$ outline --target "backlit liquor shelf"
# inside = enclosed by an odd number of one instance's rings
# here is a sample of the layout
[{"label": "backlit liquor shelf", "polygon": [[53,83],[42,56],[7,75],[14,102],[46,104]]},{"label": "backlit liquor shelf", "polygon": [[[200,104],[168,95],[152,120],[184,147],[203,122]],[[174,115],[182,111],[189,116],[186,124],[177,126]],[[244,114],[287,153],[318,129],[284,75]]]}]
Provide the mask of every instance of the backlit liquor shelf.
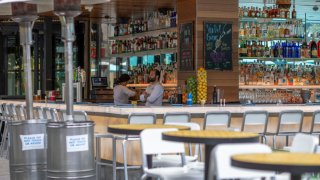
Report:
[{"label": "backlit liquor shelf", "polygon": [[301,86],[302,85],[295,86],[279,85],[239,85],[239,89],[320,89],[320,85],[308,85],[310,86],[305,85]]},{"label": "backlit liquor shelf", "polygon": [[[126,86],[130,87],[141,88],[145,88],[151,84],[129,84]],[[176,88],[177,86],[177,84],[162,84],[163,87],[168,88]]]},{"label": "backlit liquor shelf", "polygon": [[320,61],[320,58],[289,58],[273,57],[240,57],[237,59],[242,60],[248,59],[253,60],[269,61],[279,60],[292,61],[310,61],[308,60]]},{"label": "backlit liquor shelf", "polygon": [[161,49],[153,50],[143,51],[127,53],[114,54],[110,54],[109,57],[117,57],[122,58],[127,57],[138,56],[151,55],[168,54],[177,53],[177,49],[175,48],[170,48],[168,49]]},{"label": "backlit liquor shelf", "polygon": [[172,27],[170,28],[165,28],[154,30],[149,31],[140,33],[125,35],[119,36],[109,37],[109,40],[127,40],[139,37],[146,36],[156,36],[164,32],[177,32],[177,28],[176,27]]}]

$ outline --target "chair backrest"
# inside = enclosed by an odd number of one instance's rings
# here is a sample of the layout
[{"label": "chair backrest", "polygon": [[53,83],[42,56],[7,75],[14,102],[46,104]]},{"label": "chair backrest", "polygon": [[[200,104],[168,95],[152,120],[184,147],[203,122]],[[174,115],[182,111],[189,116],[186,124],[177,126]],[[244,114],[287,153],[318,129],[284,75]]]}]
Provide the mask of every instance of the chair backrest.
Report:
[{"label": "chair backrest", "polygon": [[298,127],[297,131],[296,129],[295,131],[294,128],[290,128],[290,132],[301,132],[302,128],[302,125],[304,116],[304,112],[300,110],[284,110],[286,111],[281,111],[279,115],[278,127],[277,128],[277,133],[281,133],[282,132],[281,129],[282,126],[291,125],[297,125]]},{"label": "chair backrest", "polygon": [[[252,132],[264,133],[267,131],[268,119],[268,112],[266,111],[246,111],[243,116],[243,120],[241,128],[241,131],[245,131],[245,127],[248,126],[254,126],[255,131],[254,129],[254,131],[249,130]],[[259,130],[259,128],[255,126],[261,126],[264,128],[261,130]]]},{"label": "chair backrest", "polygon": [[312,125],[311,126],[310,133],[312,133],[316,131],[315,129],[315,125],[320,125],[320,110],[318,110],[313,113]]},{"label": "chair backrest", "polygon": [[52,117],[53,117],[53,121],[60,121],[60,120],[57,110],[54,108],[50,108],[50,112]]},{"label": "chair backrest", "polygon": [[128,118],[128,124],[155,124],[156,122],[156,115],[153,113],[131,113]]},{"label": "chair backrest", "polygon": [[50,111],[50,108],[44,107],[43,110],[44,114],[44,118],[50,120],[54,119],[53,118],[52,115]]},{"label": "chair backrest", "polygon": [[59,119],[58,115],[57,110],[53,108],[49,108],[45,107],[44,109],[43,107],[44,115],[45,117],[43,118],[54,121],[59,121]]},{"label": "chair backrest", "polygon": [[15,106],[16,110],[17,116],[19,120],[26,120],[26,116],[27,118],[26,114],[26,110],[24,105],[19,105],[21,104],[17,105],[16,104],[16,108]]},{"label": "chair backrest", "polygon": [[17,115],[16,111],[15,106],[14,104],[7,104],[6,107],[7,105],[7,110],[9,114],[8,114],[12,121],[13,120],[18,120],[17,116],[15,115]]},{"label": "chair backrest", "polygon": [[[165,123],[165,125],[171,125],[186,126],[190,128],[190,130],[195,130],[193,131],[200,130],[201,130],[201,128],[199,124],[191,122],[187,122],[189,123]],[[199,155],[200,149],[201,147],[198,143],[197,145],[196,143],[195,148],[194,154],[192,154],[192,150],[190,150],[190,154],[191,154],[196,157],[200,156]]]},{"label": "chair backrest", "polygon": [[[89,119],[87,113],[84,111],[73,111],[73,117],[75,121],[88,121]],[[66,110],[60,110],[62,117],[61,115],[61,119],[65,121],[67,120],[66,115]]]},{"label": "chair backrest", "polygon": [[165,114],[163,118],[163,122],[164,124],[167,123],[187,123],[191,121],[191,114],[188,112],[169,112]]},{"label": "chair backrest", "polygon": [[222,144],[218,145],[213,149],[211,153],[210,160],[208,175],[209,179],[212,179],[215,174],[218,179],[229,179],[252,178],[271,177],[275,175],[275,172],[262,171],[239,168],[231,166],[231,157],[236,154],[255,153],[272,153],[271,148],[266,145],[257,143],[239,143],[235,144]]},{"label": "chair backrest", "polygon": [[[46,115],[45,116],[44,108],[37,106],[39,107],[34,107],[34,109],[36,113],[36,117],[39,119],[45,119]],[[49,117],[51,117],[50,115]]]},{"label": "chair backrest", "polygon": [[316,137],[311,135],[299,133],[297,134],[296,134],[293,140],[290,150],[290,152],[303,153],[315,153],[317,149],[317,145],[319,144],[319,139]]},{"label": "chair backrest", "polygon": [[184,154],[185,152],[185,148],[183,143],[179,143],[162,140],[162,134],[163,132],[172,131],[177,131],[177,129],[173,128],[169,128],[167,129],[147,129],[143,130],[140,134],[141,142],[141,150],[142,154],[143,166],[145,168],[147,168],[147,161],[146,156],[149,155],[161,154],[176,153]]},{"label": "chair backrest", "polygon": [[231,113],[228,111],[210,111],[212,112],[208,112],[205,114],[204,125],[204,129],[207,129],[209,125],[210,126],[217,126],[222,127],[226,129],[230,127],[231,119]]}]

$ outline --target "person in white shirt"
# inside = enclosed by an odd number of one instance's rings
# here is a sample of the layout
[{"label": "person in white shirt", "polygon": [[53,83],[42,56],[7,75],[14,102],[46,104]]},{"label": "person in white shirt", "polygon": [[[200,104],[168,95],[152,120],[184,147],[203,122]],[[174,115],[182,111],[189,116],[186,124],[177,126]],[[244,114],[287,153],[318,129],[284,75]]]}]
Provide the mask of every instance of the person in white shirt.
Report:
[{"label": "person in white shirt", "polygon": [[129,80],[130,80],[130,76],[127,74],[122,74],[118,80],[117,82],[118,84],[114,87],[113,92],[114,90],[114,104],[117,105],[122,105],[129,104],[129,98],[135,96],[136,94],[137,93],[131,90],[127,87],[125,86],[127,85]]},{"label": "person in white shirt", "polygon": [[144,93],[140,95],[140,100],[144,102],[146,102],[146,106],[160,106],[162,105],[164,89],[160,82],[159,83],[160,75],[160,71],[158,70],[152,70],[149,75],[149,79],[150,85],[149,85]]}]

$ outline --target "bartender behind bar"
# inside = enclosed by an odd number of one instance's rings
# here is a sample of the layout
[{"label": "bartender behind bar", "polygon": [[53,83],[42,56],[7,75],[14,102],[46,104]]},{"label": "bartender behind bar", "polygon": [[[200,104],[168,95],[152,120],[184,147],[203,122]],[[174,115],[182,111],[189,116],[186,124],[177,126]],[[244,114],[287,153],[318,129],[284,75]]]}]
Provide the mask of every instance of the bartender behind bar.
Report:
[{"label": "bartender behind bar", "polygon": [[150,70],[149,79],[150,85],[149,85],[144,93],[140,95],[140,100],[144,102],[146,102],[146,106],[162,106],[163,97],[164,89],[159,80],[160,78],[160,71],[156,69],[151,71]]},{"label": "bartender behind bar", "polygon": [[129,98],[135,96],[136,92],[135,92],[131,90],[127,87],[125,86],[127,85],[129,80],[130,80],[130,76],[127,74],[122,74],[119,79],[118,78],[117,84],[114,88],[114,104],[117,105],[122,105],[129,104]]}]

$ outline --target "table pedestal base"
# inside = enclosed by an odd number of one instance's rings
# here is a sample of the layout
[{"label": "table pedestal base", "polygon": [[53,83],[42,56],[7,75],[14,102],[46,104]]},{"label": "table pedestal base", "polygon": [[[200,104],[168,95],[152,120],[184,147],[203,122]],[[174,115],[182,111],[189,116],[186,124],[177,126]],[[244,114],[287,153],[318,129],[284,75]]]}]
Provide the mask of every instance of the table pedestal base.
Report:
[{"label": "table pedestal base", "polygon": [[299,175],[295,174],[291,174],[291,178],[289,179],[294,180],[301,180],[302,179],[302,175],[300,173]]},{"label": "table pedestal base", "polygon": [[[209,168],[210,160],[211,152],[215,146],[216,145],[207,145],[206,143],[205,148],[205,177],[204,175],[205,179],[206,180],[211,179],[213,179],[208,177]],[[214,175],[214,179],[216,179],[215,177]]]}]

